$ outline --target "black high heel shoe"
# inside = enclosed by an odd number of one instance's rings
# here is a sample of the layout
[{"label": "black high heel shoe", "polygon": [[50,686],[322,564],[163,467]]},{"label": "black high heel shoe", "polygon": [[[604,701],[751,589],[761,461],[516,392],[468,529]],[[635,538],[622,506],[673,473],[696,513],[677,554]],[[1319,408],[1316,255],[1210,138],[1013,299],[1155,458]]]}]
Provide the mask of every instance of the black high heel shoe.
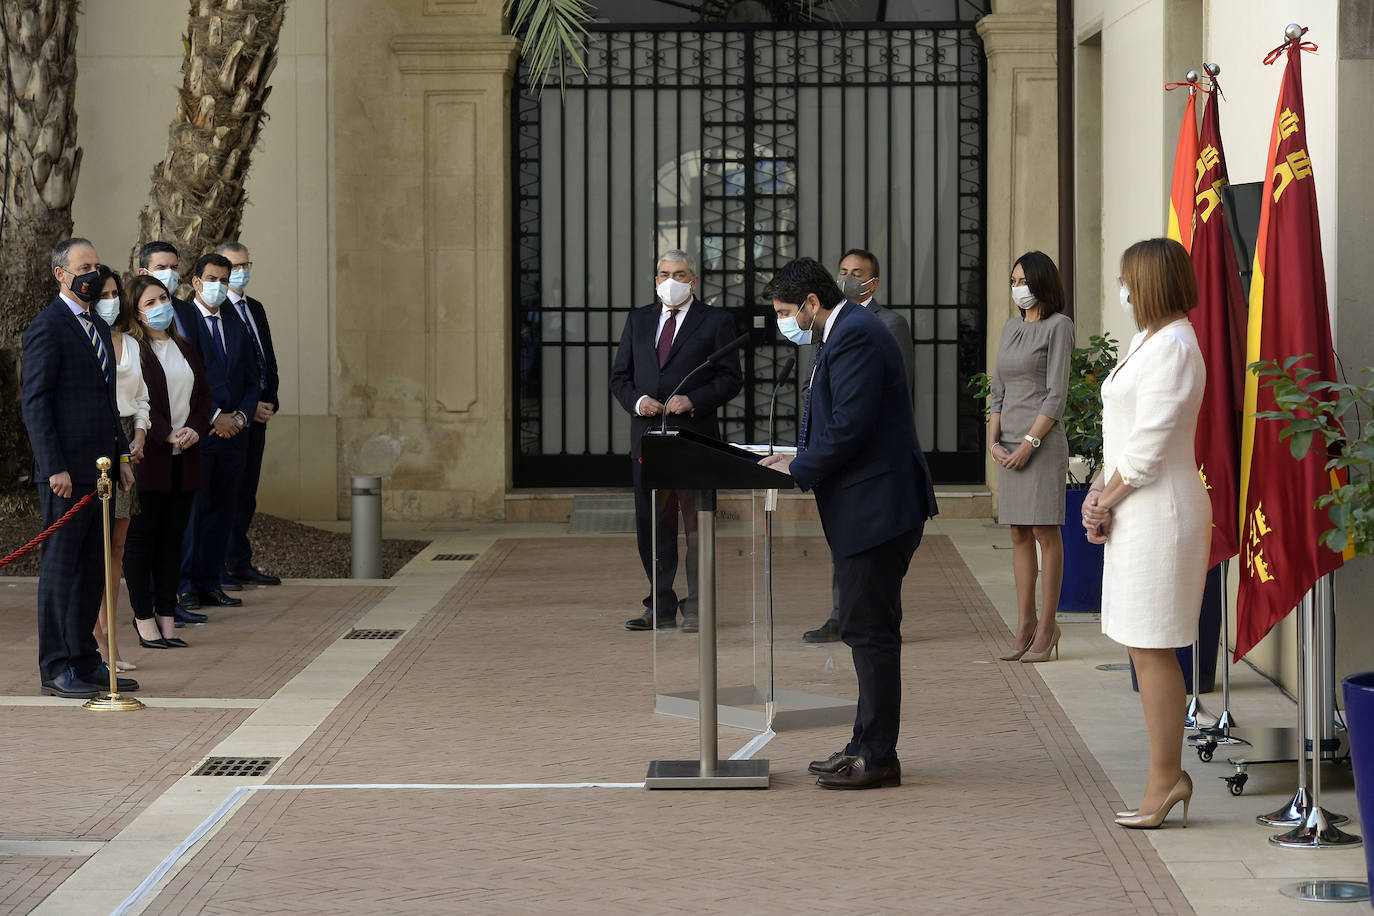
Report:
[{"label": "black high heel shoe", "polygon": [[[175,636],[162,636],[161,640],[167,648],[182,648],[189,647],[189,644],[180,638]],[[163,629],[162,622],[164,619],[170,623],[174,619],[170,616],[165,616],[159,619],[159,630]]]},{"label": "black high heel shoe", "polygon": [[162,637],[155,640],[148,640],[142,634],[137,625],[137,618],[135,618],[134,625],[139,644],[142,648],[161,649],[168,649],[173,647]]}]

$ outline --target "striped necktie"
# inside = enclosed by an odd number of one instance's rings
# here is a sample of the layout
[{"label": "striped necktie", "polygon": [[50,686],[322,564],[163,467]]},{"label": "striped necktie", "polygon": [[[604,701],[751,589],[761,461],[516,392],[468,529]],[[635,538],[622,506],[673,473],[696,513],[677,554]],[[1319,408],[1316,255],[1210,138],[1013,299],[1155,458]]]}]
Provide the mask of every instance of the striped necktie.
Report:
[{"label": "striped necktie", "polygon": [[89,311],[83,311],[78,315],[85,323],[85,329],[94,351],[104,377],[108,384],[111,380],[111,374],[109,358],[99,335],[94,326],[92,317]]},{"label": "striped necktie", "polygon": [[811,377],[807,385],[801,421],[798,434],[798,452],[804,451],[807,446],[812,382],[814,382],[815,370],[819,362],[823,341],[817,343],[813,361]]},{"label": "striped necktie", "polygon": [[266,364],[265,355],[249,315],[246,298],[239,300],[236,304],[252,344],[255,358],[258,368],[259,390],[265,390],[266,384]]}]

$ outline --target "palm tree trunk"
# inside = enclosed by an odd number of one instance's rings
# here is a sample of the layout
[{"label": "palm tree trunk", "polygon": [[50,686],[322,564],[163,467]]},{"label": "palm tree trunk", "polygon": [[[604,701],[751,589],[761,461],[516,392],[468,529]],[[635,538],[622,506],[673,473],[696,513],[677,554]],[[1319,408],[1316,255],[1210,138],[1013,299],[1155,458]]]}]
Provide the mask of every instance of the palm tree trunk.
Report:
[{"label": "palm tree trunk", "polygon": [[20,413],[19,366],[21,336],[33,318],[50,300],[57,289],[49,266],[51,248],[72,232],[72,205],[82,153],[77,146],[77,119],[75,111],[77,0],[2,0],[0,14],[0,122],[6,130],[3,142],[3,206],[0,210],[0,492],[11,490],[31,471],[31,451]]},{"label": "palm tree trunk", "polygon": [[270,92],[269,79],[277,61],[277,48],[287,0],[193,0],[189,18],[182,86],[165,157],[153,170],[149,202],[139,214],[139,239],[131,254],[131,268],[136,266],[137,249],[151,240],[167,241],[179,248],[183,276],[191,269],[195,258],[221,242],[238,238],[245,198],[244,189],[253,150],[266,117],[264,107]]}]

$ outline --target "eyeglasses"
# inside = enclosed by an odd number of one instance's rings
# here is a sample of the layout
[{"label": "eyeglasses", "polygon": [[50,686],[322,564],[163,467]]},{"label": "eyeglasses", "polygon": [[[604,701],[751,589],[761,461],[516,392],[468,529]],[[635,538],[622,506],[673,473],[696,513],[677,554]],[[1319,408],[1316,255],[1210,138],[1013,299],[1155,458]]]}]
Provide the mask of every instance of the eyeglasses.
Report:
[{"label": "eyeglasses", "polygon": [[247,261],[240,263],[236,263],[230,262],[233,269],[250,269],[254,266],[252,261]]}]

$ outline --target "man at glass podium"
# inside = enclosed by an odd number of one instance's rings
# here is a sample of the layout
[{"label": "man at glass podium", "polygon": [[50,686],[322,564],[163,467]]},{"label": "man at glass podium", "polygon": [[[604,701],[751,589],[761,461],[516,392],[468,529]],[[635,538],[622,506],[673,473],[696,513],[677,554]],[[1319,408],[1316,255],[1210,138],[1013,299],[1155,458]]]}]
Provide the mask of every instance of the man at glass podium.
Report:
[{"label": "man at glass podium", "polygon": [[[633,310],[627,317],[610,377],[610,391],[631,417],[631,449],[638,549],[652,592],[643,600],[643,614],[626,621],[625,629],[642,630],[674,627],[680,609],[683,632],[697,632],[697,603],[696,510],[692,490],[658,491],[658,506],[652,506],[651,490],[642,481],[641,436],[667,416],[667,425],[718,438],[717,410],[742,390],[743,378],[737,351],[732,350],[704,368],[707,357],[734,340],[736,333],[733,321],[725,310],[707,305],[696,296],[698,282],[692,257],[677,248],[661,254],[654,274],[658,302]],[[686,595],[680,602],[673,586],[678,564],[677,542],[679,513],[687,536]],[[654,525],[658,528],[657,621],[654,616]]]},{"label": "man at glass podium", "polygon": [[801,490],[814,490],[823,528],[832,553],[839,600],[841,639],[851,648],[860,690],[852,739],[843,749],[809,767],[824,788],[861,789],[900,785],[900,767],[896,751],[900,717],[901,585],[926,523],[937,511],[930,473],[914,427],[912,402],[902,355],[893,336],[874,314],[844,299],[833,277],[814,259],[800,258],[786,265],[763,293],[773,304],[780,332],[795,344],[816,343],[815,361],[799,431],[797,456],[773,455],[760,463],[791,474]]}]

